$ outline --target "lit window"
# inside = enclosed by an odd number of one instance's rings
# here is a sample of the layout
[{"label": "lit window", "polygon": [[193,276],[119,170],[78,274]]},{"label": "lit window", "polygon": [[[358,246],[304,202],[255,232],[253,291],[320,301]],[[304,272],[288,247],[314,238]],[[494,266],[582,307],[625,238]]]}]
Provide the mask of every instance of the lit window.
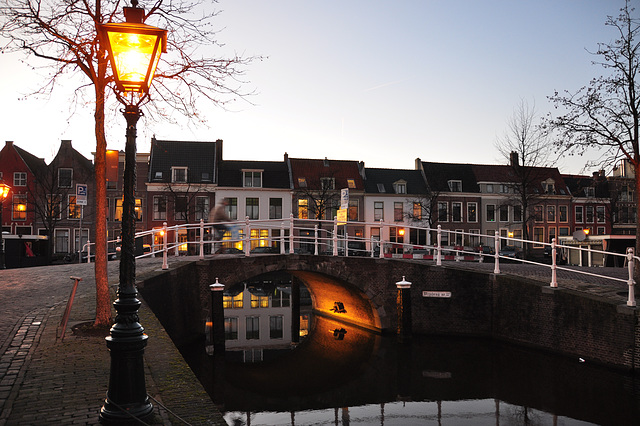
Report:
[{"label": "lit window", "polygon": [[69,195],[68,198],[68,218],[71,219],[80,219],[82,214],[82,209],[80,205],[77,205],[76,200],[76,196],[74,195]]},{"label": "lit window", "polygon": [[13,195],[13,220],[19,220],[21,221],[26,220],[27,208],[27,195]]},{"label": "lit window", "polygon": [[301,219],[308,219],[308,200],[306,199],[299,199],[298,202],[298,218]]},{"label": "lit window", "polygon": [[347,184],[348,188],[353,189],[355,189],[356,188],[355,181],[354,179],[347,179]]},{"label": "lit window", "polygon": [[306,177],[299,177],[298,179],[298,183],[299,187],[307,187]]}]

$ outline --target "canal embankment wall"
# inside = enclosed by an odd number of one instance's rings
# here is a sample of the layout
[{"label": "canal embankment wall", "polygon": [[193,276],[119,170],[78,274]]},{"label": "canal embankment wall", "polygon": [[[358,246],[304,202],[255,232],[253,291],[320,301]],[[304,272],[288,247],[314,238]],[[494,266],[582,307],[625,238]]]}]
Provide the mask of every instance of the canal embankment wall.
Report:
[{"label": "canal embankment wall", "polygon": [[395,283],[404,278],[410,282],[412,330],[414,334],[479,336],[519,344],[621,369],[640,369],[640,330],[637,310],[608,298],[569,288],[551,288],[547,282],[511,275],[464,269],[452,264],[437,266],[430,263],[397,260],[294,255],[216,258],[190,263],[155,276],[138,284],[138,288],[177,346],[202,339],[210,313],[211,295],[209,285],[216,282],[231,285],[267,272],[304,270],[339,278],[356,293],[366,296],[379,317],[382,332],[395,333],[398,327],[397,290]]}]

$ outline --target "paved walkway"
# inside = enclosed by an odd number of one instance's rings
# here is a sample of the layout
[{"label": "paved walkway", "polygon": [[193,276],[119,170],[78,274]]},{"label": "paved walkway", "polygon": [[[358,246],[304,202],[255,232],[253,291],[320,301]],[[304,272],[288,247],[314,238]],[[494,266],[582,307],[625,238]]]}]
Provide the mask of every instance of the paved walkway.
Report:
[{"label": "paved walkway", "polygon": [[[0,314],[2,318],[0,322],[0,426],[19,425],[97,425],[99,411],[104,401],[108,385],[110,358],[103,336],[79,336],[72,332],[72,326],[95,319],[95,283],[92,265],[83,264],[0,270]],[[154,425],[226,425],[221,415],[185,362],[156,318],[143,302],[140,312],[140,321],[149,337],[145,355],[145,366],[147,391],[154,405],[154,415],[147,423]],[[73,283],[69,276],[82,277],[73,305],[64,340],[57,338],[57,332]],[[142,259],[137,261],[137,277],[142,278],[161,269],[161,259]],[[111,286],[117,286],[119,261],[109,262],[109,280]]]}]

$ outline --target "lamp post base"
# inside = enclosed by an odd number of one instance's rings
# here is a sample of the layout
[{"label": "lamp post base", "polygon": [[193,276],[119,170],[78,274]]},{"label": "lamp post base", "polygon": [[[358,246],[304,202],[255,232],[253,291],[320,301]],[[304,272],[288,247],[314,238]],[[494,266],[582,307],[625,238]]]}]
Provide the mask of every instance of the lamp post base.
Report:
[{"label": "lamp post base", "polygon": [[147,336],[143,334],[135,337],[115,337],[111,336],[106,338],[107,343],[111,356],[111,367],[109,387],[106,400],[100,412],[100,420],[102,424],[125,424],[130,422],[139,424],[138,419],[144,419],[153,413],[153,407],[146,393],[143,359],[144,349],[147,343]]}]

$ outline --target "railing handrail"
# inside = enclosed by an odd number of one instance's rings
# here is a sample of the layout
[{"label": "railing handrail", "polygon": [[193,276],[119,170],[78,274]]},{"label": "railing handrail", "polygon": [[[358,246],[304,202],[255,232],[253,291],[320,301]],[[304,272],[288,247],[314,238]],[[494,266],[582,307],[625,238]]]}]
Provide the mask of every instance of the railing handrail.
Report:
[{"label": "railing handrail", "polygon": [[[631,249],[624,254],[589,248],[558,244],[556,238],[550,243],[498,235],[497,230],[494,235],[488,235],[467,231],[442,229],[441,224],[435,228],[380,221],[370,222],[350,221],[345,224],[338,224],[337,220],[313,219],[298,219],[291,215],[287,218],[250,220],[247,216],[242,220],[209,223],[202,220],[196,223],[188,223],[159,227],[137,232],[134,237],[151,237],[150,251],[137,257],[151,256],[162,253],[163,257],[163,269],[167,268],[167,254],[172,251],[179,255],[180,247],[186,244],[200,245],[200,257],[204,258],[204,247],[210,246],[212,252],[216,243],[242,243],[245,255],[251,255],[251,248],[256,241],[267,241],[267,245],[282,244],[281,253],[295,253],[294,245],[299,249],[308,245],[313,247],[313,254],[333,252],[334,256],[340,255],[349,256],[351,251],[369,253],[373,258],[375,250],[379,250],[379,258],[394,257],[389,251],[399,251],[403,258],[414,258],[414,250],[424,250],[433,254],[423,254],[422,259],[431,259],[436,261],[436,265],[441,265],[444,256],[443,252],[455,252],[454,260],[459,261],[466,255],[470,255],[482,262],[485,257],[493,258],[495,264],[494,273],[500,274],[499,259],[512,259],[499,254],[503,242],[529,244],[552,247],[551,264],[542,263],[527,259],[517,259],[518,262],[543,266],[551,269],[552,277],[550,286],[557,287],[556,271],[563,270],[629,284],[629,298],[626,305],[635,306],[635,299],[631,297],[635,283],[631,272],[628,280],[604,275],[584,270],[571,269],[557,265],[557,250],[567,251],[572,250],[584,251],[622,258],[630,271],[634,270],[634,262],[640,259]],[[473,237],[482,245],[482,239],[494,242],[493,247],[495,252],[491,254],[476,251],[475,247],[459,246],[455,244],[441,245],[443,233],[448,236],[447,240],[456,242],[458,235]],[[390,237],[384,238],[384,229],[388,237],[392,227],[407,230],[417,229],[426,232],[426,244],[407,243],[405,236],[398,241],[391,241]],[[215,225],[224,225],[238,233],[236,238],[217,241],[204,239],[205,230]],[[379,239],[348,235],[346,226],[368,226],[380,228]],[[251,230],[257,228],[261,229],[280,230],[280,235],[257,236],[251,237]],[[192,234],[195,240],[177,241],[180,231],[198,230],[200,235]],[[365,243],[365,248],[348,247],[350,242]],[[162,243],[157,245],[154,241],[157,233],[163,233]],[[83,247],[90,253],[91,247],[94,243],[88,241]],[[107,244],[119,244],[119,239],[109,240]],[[436,233],[436,243],[431,242],[432,233]],[[171,243],[168,238],[169,233],[175,233]],[[284,249],[288,243],[289,251]],[[302,231],[309,235],[301,235]]]}]

